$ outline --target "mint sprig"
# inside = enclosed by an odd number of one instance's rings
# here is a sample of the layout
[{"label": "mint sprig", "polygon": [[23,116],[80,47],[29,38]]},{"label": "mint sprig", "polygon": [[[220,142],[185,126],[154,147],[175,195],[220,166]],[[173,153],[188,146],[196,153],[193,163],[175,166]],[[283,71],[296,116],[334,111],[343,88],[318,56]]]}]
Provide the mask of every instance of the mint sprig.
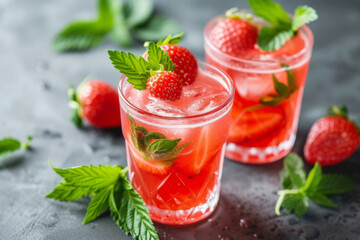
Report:
[{"label": "mint sprig", "polygon": [[297,32],[300,27],[305,24],[315,21],[318,17],[315,10],[308,6],[300,6],[296,9],[292,19],[291,19],[287,13],[280,4],[276,3],[271,0],[247,0],[254,14],[264,19],[269,22],[272,26],[264,26],[262,27],[258,36],[258,44],[261,50],[266,51],[273,51],[278,49],[284,45],[286,41],[292,38]]},{"label": "mint sprig", "polygon": [[280,210],[282,206],[288,211],[294,213],[297,217],[305,214],[308,208],[310,199],[321,206],[332,207],[338,206],[328,198],[327,195],[346,193],[352,190],[355,185],[354,181],[348,176],[337,174],[323,174],[320,164],[317,162],[309,173],[307,177],[306,176],[302,159],[296,153],[290,153],[284,160],[284,169],[280,172],[280,176],[284,190],[278,191],[279,198],[276,204],[275,211],[276,215],[281,215]]},{"label": "mint sprig", "polygon": [[134,239],[139,240],[158,240],[159,238],[141,196],[137,193],[128,180],[126,176],[128,170],[120,165],[110,166],[94,166],[90,165],[64,169],[56,168],[51,166],[55,172],[65,180],[56,187],[45,197],[63,201],[73,201],[81,198],[85,196],[91,196],[92,198],[88,206],[85,218],[84,217],[83,225],[95,219],[109,209],[115,223],[127,234],[131,234]]},{"label": "mint sprig", "polygon": [[134,86],[135,89],[141,90],[146,89],[146,85],[148,78],[158,71],[169,71],[173,72],[175,68],[174,64],[169,57],[168,53],[164,52],[158,45],[151,41],[148,46],[148,62],[142,56],[138,57],[131,53],[120,52],[115,50],[113,51],[108,51],[111,60],[113,65],[117,69],[128,78],[127,81]]},{"label": "mint sprig", "polygon": [[14,152],[21,149],[26,149],[30,147],[31,139],[32,141],[32,136],[30,135],[28,135],[27,140],[24,142],[23,143],[18,140],[17,139],[8,137],[9,138],[4,138],[0,140],[0,161],[5,159],[6,158]]},{"label": "mint sprig", "polygon": [[[69,24],[56,35],[53,42],[53,49],[58,52],[77,51],[84,51],[98,46],[104,39],[107,34],[110,34],[111,39],[120,46],[125,47],[131,47],[133,36],[142,41],[151,40],[155,41],[166,36],[170,33],[175,33],[180,31],[179,25],[166,17],[154,13],[154,4],[152,0],[127,0],[123,1],[113,0],[98,0],[98,13],[96,18],[85,21],[75,21]],[[161,17],[161,21],[155,21]]]},{"label": "mint sprig", "polygon": [[173,160],[175,160],[182,150],[183,150],[191,143],[189,142],[184,144],[178,145],[181,139],[168,139],[163,133],[149,131],[145,128],[141,126],[136,125],[132,117],[128,115],[130,123],[131,129],[131,134],[132,140],[134,144],[143,155],[144,159],[154,161],[158,161],[164,165],[169,166],[173,164]]}]

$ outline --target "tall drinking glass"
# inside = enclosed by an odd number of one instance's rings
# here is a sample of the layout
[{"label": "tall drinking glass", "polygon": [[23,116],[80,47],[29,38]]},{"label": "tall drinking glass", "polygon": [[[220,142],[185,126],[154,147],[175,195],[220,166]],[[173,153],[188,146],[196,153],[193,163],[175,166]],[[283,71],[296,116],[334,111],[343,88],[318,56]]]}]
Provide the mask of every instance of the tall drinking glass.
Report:
[{"label": "tall drinking glass", "polygon": [[[260,164],[272,162],[280,159],[290,152],[294,144],[305,83],[313,45],[313,36],[311,30],[305,25],[299,29],[298,33],[281,48],[273,52],[262,52],[256,48],[247,52],[240,56],[230,55],[213,46],[211,36],[213,27],[226,16],[219,16],[210,21],[207,25],[204,32],[206,61],[211,64],[223,70],[231,76],[235,84],[235,94],[234,103],[231,115],[231,123],[228,141],[226,148],[226,157],[244,163]],[[279,97],[281,90],[276,91],[275,82],[285,85],[288,91]],[[254,19],[257,26],[263,25],[262,20]]]},{"label": "tall drinking glass", "polygon": [[[219,197],[220,181],[222,170],[226,141],[230,124],[230,116],[234,93],[233,83],[227,74],[205,63],[199,62],[199,67],[197,79],[192,85],[184,87],[180,100],[173,102],[167,102],[161,101],[149,103],[140,98],[141,92],[132,88],[124,75],[121,79],[119,85],[119,94],[121,109],[122,129],[126,144],[127,158],[130,179],[134,187],[143,198],[153,220],[161,223],[178,225],[192,223],[205,218],[212,213],[217,204]],[[165,151],[167,147],[171,148],[171,144],[178,144],[170,153]],[[178,115],[178,110],[186,114]],[[140,107],[146,104],[146,108]]]}]

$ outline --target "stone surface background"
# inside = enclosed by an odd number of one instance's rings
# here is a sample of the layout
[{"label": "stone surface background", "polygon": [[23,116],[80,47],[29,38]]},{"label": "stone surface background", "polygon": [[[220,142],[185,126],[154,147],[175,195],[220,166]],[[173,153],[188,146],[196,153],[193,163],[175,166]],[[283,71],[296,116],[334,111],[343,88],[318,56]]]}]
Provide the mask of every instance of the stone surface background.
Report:
[{"label": "stone surface background", "polygon": [[[11,136],[23,139],[30,133],[34,135],[33,150],[18,152],[0,164],[0,239],[131,239],[118,229],[107,214],[86,225],[81,224],[86,211],[88,199],[70,203],[63,203],[43,198],[61,180],[48,166],[48,158],[56,167],[67,167],[85,164],[126,164],[124,142],[120,129],[110,130],[97,130],[90,128],[76,129],[69,120],[70,112],[67,105],[67,88],[70,83],[78,84],[88,75],[106,80],[116,86],[120,75],[109,62],[106,50],[117,48],[107,40],[101,47],[85,53],[56,54],[51,50],[50,43],[56,32],[70,20],[89,17],[95,13],[95,0],[61,0],[0,0],[0,137]],[[188,240],[202,239],[214,240],[228,235],[232,239],[254,239],[254,232],[265,239],[302,239],[351,240],[360,239],[360,150],[348,160],[334,167],[326,168],[325,172],[340,172],[352,176],[357,182],[356,191],[332,199],[338,204],[338,209],[326,209],[311,203],[309,213],[300,218],[285,214],[279,217],[274,214],[274,206],[277,198],[276,193],[280,186],[278,173],[282,166],[282,161],[268,165],[258,166],[245,165],[225,160],[220,203],[210,222],[206,220],[198,224],[181,227],[165,226],[156,223],[161,239]],[[358,27],[360,20],[360,2],[356,0],[337,1],[333,0],[302,1],[292,0],[281,0],[287,10],[292,11],[298,4],[308,4],[317,9],[320,19],[311,25],[316,39],[303,101],[298,133],[294,151],[301,154],[307,133],[312,123],[323,114],[329,104],[347,104],[351,112],[351,117],[360,122],[360,34]],[[182,44],[194,52],[199,59],[203,59],[203,28],[208,20],[234,6],[246,7],[246,1],[224,0],[156,0],[157,10],[178,20],[187,34]],[[239,226],[240,219],[255,222],[256,228],[243,228]],[[139,42],[132,50],[139,54],[143,51]],[[297,233],[303,227],[305,232]]]}]

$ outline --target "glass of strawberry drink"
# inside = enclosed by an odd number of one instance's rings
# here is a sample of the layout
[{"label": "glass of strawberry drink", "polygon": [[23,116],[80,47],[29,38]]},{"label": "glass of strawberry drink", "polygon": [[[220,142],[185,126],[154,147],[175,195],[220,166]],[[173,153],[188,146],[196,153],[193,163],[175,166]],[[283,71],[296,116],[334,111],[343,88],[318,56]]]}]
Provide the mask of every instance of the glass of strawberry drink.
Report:
[{"label": "glass of strawberry drink", "polygon": [[[230,123],[230,116],[234,93],[233,84],[228,75],[205,63],[197,62],[194,56],[185,48],[164,42],[161,48],[151,42],[145,56],[152,65],[149,75],[142,79],[146,85],[136,85],[135,77],[128,74],[126,69],[117,66],[115,55],[111,56],[114,65],[124,74],[119,83],[119,91],[121,110],[122,128],[126,143],[127,158],[130,178],[133,185],[144,200],[153,220],[161,223],[178,225],[192,223],[206,218],[215,209],[219,196],[220,181],[226,141]],[[165,68],[153,73],[157,63],[154,56],[157,48],[159,52],[168,52],[163,56],[166,61],[160,60],[160,68]],[[137,60],[147,66],[145,61]],[[168,63],[168,55],[172,63]]]},{"label": "glass of strawberry drink", "polygon": [[[244,163],[259,164],[272,162],[280,159],[290,152],[294,144],[302,98],[313,44],[313,36],[311,31],[306,25],[302,25],[284,45],[271,51],[261,50],[259,46],[259,31],[266,23],[258,17],[249,20],[247,12],[238,12],[230,9],[226,15],[217,17],[209,22],[205,29],[205,53],[207,62],[227,72],[235,82],[235,95],[231,118],[230,132],[226,149],[226,157]],[[264,48],[269,49],[265,44]]]}]

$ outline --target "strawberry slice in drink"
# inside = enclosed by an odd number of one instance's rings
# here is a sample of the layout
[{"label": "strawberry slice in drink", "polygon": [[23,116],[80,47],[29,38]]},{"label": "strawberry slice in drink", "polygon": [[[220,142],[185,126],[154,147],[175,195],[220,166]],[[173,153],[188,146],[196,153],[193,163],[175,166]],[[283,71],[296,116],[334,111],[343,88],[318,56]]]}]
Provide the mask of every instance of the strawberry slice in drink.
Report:
[{"label": "strawberry slice in drink", "polygon": [[131,141],[128,142],[131,157],[138,167],[140,169],[145,172],[156,175],[165,175],[168,171],[171,165],[171,163],[170,162],[160,161],[148,160],[144,159],[144,158],[141,152],[135,148],[135,147]]},{"label": "strawberry slice in drink", "polygon": [[244,111],[231,123],[229,136],[228,138],[228,142],[239,142],[256,140],[264,137],[270,134],[279,129],[283,122],[285,118],[285,114],[281,108],[277,107],[264,107],[259,109],[247,111]]},{"label": "strawberry slice in drink", "polygon": [[[222,137],[221,135],[215,136],[213,135],[217,133],[213,131],[209,126],[203,126],[199,134],[197,139],[193,139],[195,140],[190,143],[194,146],[192,152],[188,152],[184,151],[184,153],[180,154],[176,160],[174,164],[174,168],[189,176],[194,176],[199,174],[207,163],[218,153],[222,146],[217,143],[220,142],[225,142],[226,135],[223,140],[217,140]],[[213,140],[217,137],[216,141]]]}]

